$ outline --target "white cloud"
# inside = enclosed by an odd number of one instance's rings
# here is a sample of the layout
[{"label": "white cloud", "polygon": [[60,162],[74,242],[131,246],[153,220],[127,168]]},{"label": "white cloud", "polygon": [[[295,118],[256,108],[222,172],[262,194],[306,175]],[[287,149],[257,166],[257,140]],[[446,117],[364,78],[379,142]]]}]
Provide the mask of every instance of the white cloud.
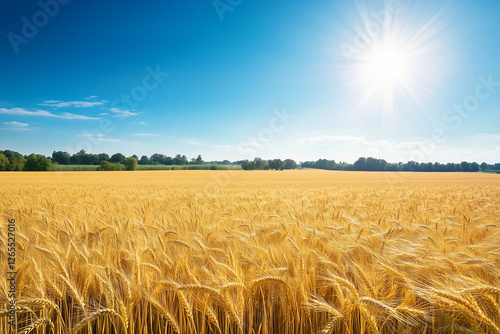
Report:
[{"label": "white cloud", "polygon": [[108,102],[104,100],[100,101],[66,101],[52,100],[48,100],[38,105],[48,106],[56,108],[71,107],[81,108],[85,108],[99,106],[103,105]]},{"label": "white cloud", "polygon": [[142,133],[138,133],[136,134],[131,134],[134,136],[161,136],[158,134],[154,134]]},{"label": "white cloud", "polygon": [[98,96],[94,95],[92,95],[88,97],[85,97],[86,100],[89,100],[98,98]]},{"label": "white cloud", "polygon": [[182,139],[180,140],[189,144],[196,145],[206,145],[206,144],[196,139]]},{"label": "white cloud", "polygon": [[363,137],[359,137],[347,135],[321,135],[317,136],[309,137],[297,140],[298,143],[304,144],[327,143],[331,143],[335,142],[339,143],[356,144],[367,142]]},{"label": "white cloud", "polygon": [[63,113],[59,116],[55,116],[58,117],[66,119],[72,119],[89,120],[96,120],[100,118],[98,118],[90,117],[82,115],[69,113],[65,112],[66,113]]},{"label": "white cloud", "polygon": [[101,138],[105,137],[105,135],[100,133],[82,133],[84,134],[79,134],[79,136],[93,138]]},{"label": "white cloud", "polygon": [[9,108],[11,109],[4,108],[0,108],[0,114],[27,116],[51,117],[66,119],[70,119],[93,120],[98,120],[99,118],[85,116],[76,114],[68,113],[63,113],[60,115],[54,114],[50,112],[43,110],[36,110],[32,111],[21,108]]},{"label": "white cloud", "polygon": [[28,127],[30,125],[27,123],[23,123],[15,121],[10,121],[12,122],[3,122],[3,124],[7,125],[10,127],[0,128],[2,130],[6,130],[25,131],[29,131],[33,130]]},{"label": "white cloud", "polygon": [[229,149],[233,149],[234,147],[230,145],[214,145],[213,148]]},{"label": "white cloud", "polygon": [[386,148],[417,149],[423,145],[427,145],[425,143],[417,141],[400,141],[378,140],[370,141],[361,136],[339,135],[321,135],[317,136],[304,138],[297,140],[298,143],[306,145],[323,145],[334,144],[345,147],[358,147],[381,148]]},{"label": "white cloud", "polygon": [[88,139],[93,142],[97,143],[102,142],[125,143],[122,140],[118,139],[110,138],[106,138],[106,136],[104,134],[100,133],[82,133],[84,134],[79,134],[78,136],[87,138]]},{"label": "white cloud", "polygon": [[496,142],[500,141],[500,134],[479,133],[478,133],[476,136],[478,138],[476,139],[483,140]]},{"label": "white cloud", "polygon": [[109,108],[108,111],[110,111],[114,114],[111,116],[116,117],[128,117],[138,115],[138,113],[136,113],[126,110],[122,110],[118,108]]},{"label": "white cloud", "polygon": [[123,143],[123,141],[119,139],[105,138],[103,138],[102,141],[107,142],[122,143]]},{"label": "white cloud", "polygon": [[23,123],[15,121],[11,121],[13,122],[3,122],[3,124],[10,125],[16,127],[28,127],[28,123]]},{"label": "white cloud", "polygon": [[412,160],[420,162],[442,162],[481,161],[500,160],[500,135],[494,134],[478,134],[476,138],[488,139],[490,147],[485,148],[485,145],[477,145],[477,142],[471,141],[466,146],[447,145],[434,143],[430,140],[405,140],[401,141],[381,140],[368,140],[361,136],[339,135],[323,135],[303,138],[296,141],[306,147],[314,147],[341,157],[351,159],[356,159],[359,157],[368,157],[383,158],[390,162],[406,162]]}]

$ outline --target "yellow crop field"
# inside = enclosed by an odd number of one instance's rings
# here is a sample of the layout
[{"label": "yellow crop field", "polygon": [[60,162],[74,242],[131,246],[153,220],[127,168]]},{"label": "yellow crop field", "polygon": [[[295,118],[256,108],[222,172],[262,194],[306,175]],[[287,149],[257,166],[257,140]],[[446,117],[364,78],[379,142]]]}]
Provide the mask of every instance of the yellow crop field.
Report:
[{"label": "yellow crop field", "polygon": [[[7,259],[15,255],[15,285],[6,279],[0,281],[1,314],[0,333],[377,333],[500,333],[500,175],[479,173],[377,173],[295,170],[291,171],[187,171],[0,173],[1,265],[2,277],[11,278]],[[15,292],[15,326],[9,323],[12,288]],[[12,229],[15,240],[15,254],[11,254],[9,233]]]}]

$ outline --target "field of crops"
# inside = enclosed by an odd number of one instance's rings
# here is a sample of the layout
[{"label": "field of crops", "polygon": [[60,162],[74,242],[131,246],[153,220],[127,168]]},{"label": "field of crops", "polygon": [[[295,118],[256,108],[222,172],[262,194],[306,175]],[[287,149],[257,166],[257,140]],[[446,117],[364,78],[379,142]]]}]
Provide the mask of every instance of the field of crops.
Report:
[{"label": "field of crops", "polygon": [[477,173],[409,173],[403,174],[297,170],[289,171],[183,171],[0,173],[1,278],[8,277],[7,231],[8,219],[16,220],[16,327],[9,326],[9,283],[5,278],[0,281],[1,314],[0,333],[145,333],[495,333],[500,333],[500,175]]}]

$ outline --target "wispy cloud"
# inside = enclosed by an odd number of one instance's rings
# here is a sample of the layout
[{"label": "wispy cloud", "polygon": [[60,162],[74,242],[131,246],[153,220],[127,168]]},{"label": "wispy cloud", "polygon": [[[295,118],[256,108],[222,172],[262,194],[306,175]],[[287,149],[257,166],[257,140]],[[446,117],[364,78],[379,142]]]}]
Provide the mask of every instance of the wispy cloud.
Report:
[{"label": "wispy cloud", "polygon": [[15,121],[11,121],[13,122],[3,122],[3,124],[9,125],[17,127],[28,127],[29,124],[27,123],[23,123]]},{"label": "wispy cloud", "polygon": [[423,144],[418,141],[400,141],[378,140],[371,141],[362,136],[340,135],[319,135],[321,136],[316,136],[304,138],[297,140],[298,143],[306,145],[326,145],[333,144],[345,147],[358,147],[377,148],[400,149],[419,149]]},{"label": "wispy cloud", "polygon": [[94,120],[98,120],[100,118],[90,117],[86,116],[77,114],[69,113],[66,112],[59,115],[49,112],[45,110],[39,110],[39,109],[31,111],[32,110],[27,110],[23,108],[0,108],[0,114],[27,116],[51,117],[66,119]]},{"label": "wispy cloud", "polygon": [[231,145],[214,145],[213,148],[228,149],[232,149],[235,148]]},{"label": "wispy cloud", "polygon": [[86,133],[82,134],[79,134],[80,137],[84,137],[95,142],[95,143],[104,142],[120,143],[120,144],[124,143],[122,140],[118,139],[111,138],[107,138],[104,134],[98,133]]},{"label": "wispy cloud", "polygon": [[500,134],[481,133],[479,133],[476,135],[476,139],[478,139],[482,141],[488,141],[497,143],[500,142]]},{"label": "wispy cloud", "polygon": [[204,143],[196,139],[182,139],[180,140],[189,144],[196,145],[206,145],[206,143]]},{"label": "wispy cloud", "polygon": [[354,144],[367,142],[363,137],[359,137],[347,135],[320,135],[318,136],[308,137],[297,140],[298,143],[305,144],[327,143],[331,143],[336,142]]},{"label": "wispy cloud", "polygon": [[158,134],[154,134],[150,133],[152,134],[146,133],[137,133],[135,134],[131,134],[134,136],[161,136]]},{"label": "wispy cloud", "polygon": [[[486,134],[478,134],[470,140],[468,144],[463,146],[438,144],[424,140],[405,140],[401,141],[381,140],[369,140],[362,136],[338,135],[323,135],[304,138],[297,140],[298,143],[308,147],[326,148],[329,152],[334,149],[342,153],[343,156],[349,156],[354,159],[364,156],[370,156],[378,158],[384,158],[393,162],[415,160],[421,162],[437,161],[446,162],[474,161],[479,159],[481,161],[488,161],[496,159],[500,154],[500,134]],[[485,142],[489,142],[489,147],[484,149],[484,145],[477,145]]]},{"label": "wispy cloud", "polygon": [[65,112],[58,116],[55,117],[57,117],[67,119],[72,119],[89,120],[96,120],[100,118],[98,118],[90,117],[82,115],[69,113]]},{"label": "wispy cloud", "polygon": [[113,113],[112,117],[128,117],[138,115],[138,113],[135,113],[128,110],[122,110],[118,108],[110,108],[107,110]]},{"label": "wispy cloud", "polygon": [[82,137],[93,138],[104,138],[105,136],[104,134],[98,133],[82,133],[84,134],[80,134],[78,135]]},{"label": "wispy cloud", "polygon": [[100,101],[68,101],[52,100],[48,100],[41,103],[38,105],[48,106],[56,108],[72,107],[81,108],[87,108],[92,107],[101,106],[108,102],[108,101],[104,100]]},{"label": "wispy cloud", "polygon": [[26,131],[31,131],[31,130],[28,126],[30,125],[27,123],[23,123],[15,121],[10,121],[12,122],[3,122],[3,124],[10,126],[8,127],[0,128],[3,130],[7,130]]}]

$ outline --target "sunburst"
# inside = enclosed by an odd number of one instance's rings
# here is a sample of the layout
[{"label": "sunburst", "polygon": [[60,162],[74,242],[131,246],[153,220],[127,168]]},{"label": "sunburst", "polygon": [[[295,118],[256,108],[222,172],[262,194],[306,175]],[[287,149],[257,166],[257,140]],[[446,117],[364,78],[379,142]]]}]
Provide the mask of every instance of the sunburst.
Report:
[{"label": "sunburst", "polygon": [[444,43],[439,37],[445,23],[443,9],[427,17],[412,17],[413,11],[411,7],[403,8],[410,3],[403,3],[400,8],[394,9],[387,6],[377,12],[357,6],[359,18],[352,28],[355,33],[354,37],[350,36],[352,42],[348,43],[349,37],[340,45],[344,60],[341,65],[345,86],[348,87],[357,110],[364,112],[381,112],[384,118],[395,117],[397,113],[409,110],[423,110],[435,95],[435,86],[446,64],[443,60],[444,54],[439,52]]}]

